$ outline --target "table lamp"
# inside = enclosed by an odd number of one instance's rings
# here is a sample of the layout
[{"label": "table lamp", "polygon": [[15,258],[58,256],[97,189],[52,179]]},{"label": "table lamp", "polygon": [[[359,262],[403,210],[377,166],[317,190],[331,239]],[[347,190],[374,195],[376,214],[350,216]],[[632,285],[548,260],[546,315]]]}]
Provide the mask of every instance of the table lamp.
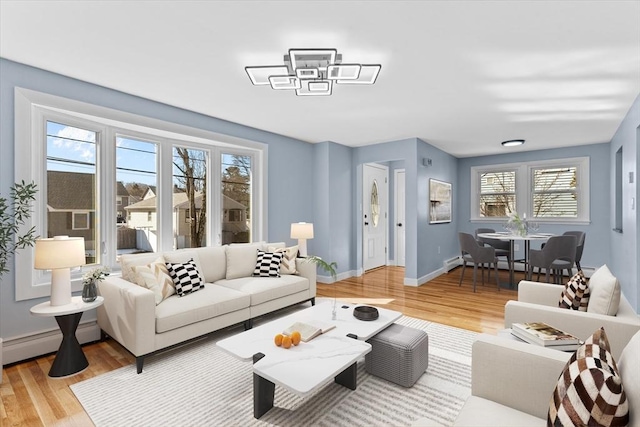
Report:
[{"label": "table lamp", "polygon": [[84,265],[86,261],[85,254],[84,238],[80,237],[56,236],[52,238],[37,239],[35,245],[35,257],[34,268],[42,270],[51,270],[51,306],[59,306],[71,303],[71,279],[70,268]]},{"label": "table lamp", "polygon": [[299,252],[301,257],[307,257],[307,247],[306,240],[314,238],[313,223],[299,222],[297,223],[292,223],[291,228],[290,237],[293,239],[298,239]]}]

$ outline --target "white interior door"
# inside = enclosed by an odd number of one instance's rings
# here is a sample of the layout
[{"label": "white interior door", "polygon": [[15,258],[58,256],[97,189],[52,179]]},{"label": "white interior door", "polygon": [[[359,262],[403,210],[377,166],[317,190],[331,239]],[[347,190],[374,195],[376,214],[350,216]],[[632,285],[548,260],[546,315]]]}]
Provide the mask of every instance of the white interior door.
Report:
[{"label": "white interior door", "polygon": [[395,260],[397,266],[405,266],[405,195],[405,170],[395,170],[394,174],[395,192],[394,190],[395,220]]},{"label": "white interior door", "polygon": [[384,166],[376,164],[365,164],[363,168],[363,254],[363,267],[365,271],[385,265],[387,257],[387,233],[388,191],[388,169]]}]

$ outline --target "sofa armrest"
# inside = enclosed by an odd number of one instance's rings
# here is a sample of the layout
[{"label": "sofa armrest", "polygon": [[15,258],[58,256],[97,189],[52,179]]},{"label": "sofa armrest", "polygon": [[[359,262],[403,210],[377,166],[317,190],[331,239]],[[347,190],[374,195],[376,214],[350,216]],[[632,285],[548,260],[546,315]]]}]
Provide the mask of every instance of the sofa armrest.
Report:
[{"label": "sofa armrest", "polygon": [[640,318],[635,314],[612,316],[585,312],[541,305],[518,301],[509,301],[505,306],[505,328],[510,328],[513,323],[540,322],[546,323],[585,340],[601,327],[605,328],[614,358],[619,358],[622,351],[631,338],[640,328]]},{"label": "sofa armrest", "polygon": [[563,287],[559,285],[523,280],[518,283],[518,301],[526,302],[540,305],[558,307],[563,288]]},{"label": "sofa armrest", "polygon": [[472,395],[487,399],[532,415],[536,417],[546,419],[550,400],[558,379],[571,353],[548,349],[517,341],[481,333],[473,345],[472,352]]},{"label": "sofa armrest", "polygon": [[315,298],[316,294],[316,286],[317,266],[315,263],[307,261],[305,258],[296,258],[296,269],[299,275],[308,279],[309,281],[309,292],[310,298]]},{"label": "sofa armrest", "polygon": [[155,298],[152,291],[115,276],[110,276],[99,284],[99,294],[104,297],[104,304],[97,309],[98,324],[102,330],[122,345],[135,356],[141,356],[153,352],[155,348]]}]

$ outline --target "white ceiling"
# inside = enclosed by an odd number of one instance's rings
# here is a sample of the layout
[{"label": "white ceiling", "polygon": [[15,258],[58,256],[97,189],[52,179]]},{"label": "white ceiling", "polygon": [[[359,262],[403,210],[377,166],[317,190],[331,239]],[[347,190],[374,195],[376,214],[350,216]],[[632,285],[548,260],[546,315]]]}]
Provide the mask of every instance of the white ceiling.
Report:
[{"label": "white ceiling", "polygon": [[[640,1],[167,1],[0,1],[0,53],[2,57],[178,107],[311,142],[332,141],[352,147],[416,137],[458,157],[609,142],[640,90]],[[344,62],[382,63],[382,70],[374,86],[336,86],[331,97],[297,97],[294,93],[251,84],[243,68],[248,65],[278,65],[289,48],[337,48]],[[500,146],[500,141],[517,138],[527,139],[523,147],[507,149]]]}]

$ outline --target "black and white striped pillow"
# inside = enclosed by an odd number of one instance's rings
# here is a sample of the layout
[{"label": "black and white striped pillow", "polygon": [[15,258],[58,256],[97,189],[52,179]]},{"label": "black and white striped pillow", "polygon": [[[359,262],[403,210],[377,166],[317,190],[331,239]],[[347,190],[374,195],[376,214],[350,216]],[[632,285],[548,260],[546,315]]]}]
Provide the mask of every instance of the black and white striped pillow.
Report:
[{"label": "black and white striped pillow", "polygon": [[284,254],[281,252],[267,252],[257,249],[257,259],[256,266],[253,273],[253,276],[262,277],[280,277],[280,272],[279,274],[280,267]]},{"label": "black and white striped pillow", "polygon": [[194,260],[192,259],[184,263],[171,263],[169,262],[165,263],[170,276],[175,286],[176,293],[180,296],[195,292],[204,287],[204,282],[200,276]]}]

